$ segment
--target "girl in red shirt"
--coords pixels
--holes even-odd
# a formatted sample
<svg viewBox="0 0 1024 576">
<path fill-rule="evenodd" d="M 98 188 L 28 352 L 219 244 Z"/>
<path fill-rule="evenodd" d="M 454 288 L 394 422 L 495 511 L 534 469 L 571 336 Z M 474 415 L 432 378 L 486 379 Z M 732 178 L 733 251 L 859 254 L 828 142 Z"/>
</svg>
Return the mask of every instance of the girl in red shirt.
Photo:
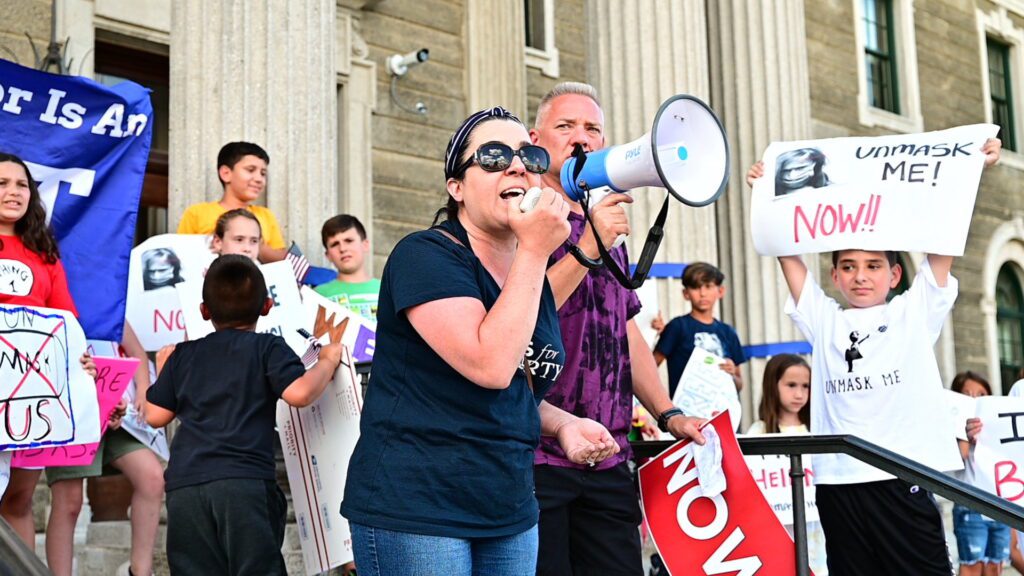
<svg viewBox="0 0 1024 576">
<path fill-rule="evenodd" d="M 0 152 L 0 304 L 26 305 L 66 310 L 77 316 L 77 312 L 68 289 L 65 273 L 60 261 L 56 239 L 46 223 L 46 213 L 37 186 L 24 162 L 16 156 Z M 0 514 L 14 529 L 29 548 L 34 550 L 35 532 L 32 511 L 32 495 L 42 470 L 16 469 L 11 470 L 10 482 L 0 502 Z M 83 355 L 82 362 L 87 371 L 95 378 L 95 366 L 88 355 Z"/>
</svg>

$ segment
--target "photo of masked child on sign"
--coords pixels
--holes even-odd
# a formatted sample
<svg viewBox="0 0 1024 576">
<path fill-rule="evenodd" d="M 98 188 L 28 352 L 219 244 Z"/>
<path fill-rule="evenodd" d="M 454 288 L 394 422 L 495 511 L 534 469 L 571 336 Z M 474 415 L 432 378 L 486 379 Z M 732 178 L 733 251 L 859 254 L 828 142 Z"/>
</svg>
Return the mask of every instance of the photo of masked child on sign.
<svg viewBox="0 0 1024 576">
<path fill-rule="evenodd" d="M 781 153 L 776 160 L 775 196 L 779 197 L 794 193 L 809 188 L 821 188 L 827 186 L 831 183 L 825 170 L 826 158 L 824 154 L 816 148 L 802 148 Z"/>
</svg>

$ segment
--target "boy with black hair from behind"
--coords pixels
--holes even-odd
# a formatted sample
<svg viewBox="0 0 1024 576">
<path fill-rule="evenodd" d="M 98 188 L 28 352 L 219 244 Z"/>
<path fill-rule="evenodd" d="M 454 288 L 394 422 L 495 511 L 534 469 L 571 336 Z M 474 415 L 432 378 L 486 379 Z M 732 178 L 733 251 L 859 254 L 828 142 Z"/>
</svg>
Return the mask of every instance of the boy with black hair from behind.
<svg viewBox="0 0 1024 576">
<path fill-rule="evenodd" d="M 256 321 L 272 307 L 263 276 L 249 257 L 227 254 L 211 263 L 203 284 L 202 316 L 214 324 L 215 332 L 203 338 L 176 345 L 163 365 L 156 383 L 148 390 L 146 420 L 154 427 L 165 426 L 176 417 L 181 422 L 171 446 L 171 457 L 165 475 L 167 498 L 167 552 L 171 574 L 192 575 L 286 574 L 282 552 L 287 501 L 275 481 L 273 446 L 276 405 L 279 398 L 293 406 L 308 406 L 321 395 L 341 361 L 341 344 L 332 344 L 321 348 L 318 363 L 308 371 L 280 336 L 255 333 Z M 164 349 L 158 356 L 158 365 L 168 352 Z"/>
<path fill-rule="evenodd" d="M 695 348 L 700 348 L 724 359 L 720 367 L 732 377 L 737 390 L 741 390 L 743 385 L 742 376 L 739 366 L 747 360 L 742 346 L 734 328 L 714 317 L 714 305 L 725 296 L 724 274 L 712 264 L 704 262 L 695 262 L 686 266 L 682 276 L 683 297 L 691 303 L 691 310 L 689 314 L 672 319 L 667 325 L 658 326 L 663 323 L 660 316 L 651 324 L 661 333 L 654 349 L 654 356 L 658 366 L 667 359 L 669 379 L 669 395 L 674 398 L 679 381 Z"/>
</svg>

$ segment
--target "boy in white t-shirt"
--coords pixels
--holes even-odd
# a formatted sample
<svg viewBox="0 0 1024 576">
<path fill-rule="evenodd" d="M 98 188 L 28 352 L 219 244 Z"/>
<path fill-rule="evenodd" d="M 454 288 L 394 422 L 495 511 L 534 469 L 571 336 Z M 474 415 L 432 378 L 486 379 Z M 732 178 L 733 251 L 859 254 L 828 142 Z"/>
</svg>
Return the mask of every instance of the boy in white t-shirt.
<svg viewBox="0 0 1024 576">
<path fill-rule="evenodd" d="M 832 253 L 832 281 L 849 306 L 845 308 L 827 296 L 808 273 L 800 255 L 778 258 L 791 295 L 785 309 L 812 345 L 812 434 L 852 434 L 940 471 L 959 469 L 963 467 L 952 424 L 941 421 L 947 414 L 941 393 L 943 386 L 933 348 L 958 292 L 958 282 L 950 273 L 952 256 L 928 255 L 909 290 L 887 302 L 889 292 L 899 284 L 903 272 L 893 251 L 840 250 Z M 844 454 L 814 455 L 816 497 L 826 541 L 829 572 L 835 576 L 874 574 L 948 575 L 952 573 L 939 509 L 930 493 Z M 987 166 L 997 162 L 1001 143 L 993 138 L 983 146 Z M 748 182 L 764 173 L 757 163 L 748 174 Z"/>
</svg>

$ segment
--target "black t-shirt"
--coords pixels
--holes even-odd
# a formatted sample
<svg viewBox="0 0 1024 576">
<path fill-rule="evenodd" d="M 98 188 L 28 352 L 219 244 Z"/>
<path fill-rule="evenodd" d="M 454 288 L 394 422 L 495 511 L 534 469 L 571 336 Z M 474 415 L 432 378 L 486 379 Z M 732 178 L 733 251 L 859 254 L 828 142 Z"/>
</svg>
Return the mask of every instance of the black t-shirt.
<svg viewBox="0 0 1024 576">
<path fill-rule="evenodd" d="M 382 276 L 373 370 L 361 419 L 361 435 L 350 462 L 341 514 L 354 522 L 389 530 L 458 538 L 510 536 L 528 529 L 538 522 L 538 506 L 533 490 L 533 455 L 541 434 L 537 406 L 560 372 L 565 357 L 552 293 L 545 280 L 536 324 L 527 355 L 535 390 L 530 390 L 524 370 L 516 370 L 508 389 L 486 389 L 465 378 L 436 354 L 409 321 L 405 311 L 419 304 L 454 297 L 478 298 L 489 311 L 502 291 L 470 248 L 470 241 L 460 224 L 448 222 L 443 227 L 464 243 L 460 246 L 436 230 L 421 231 L 405 237 L 391 253 Z"/>
<path fill-rule="evenodd" d="M 170 448 L 170 458 L 165 477 L 166 491 L 218 480 L 238 478 L 274 480 L 275 476 L 273 446 L 276 404 L 282 392 L 305 372 L 301 362 L 280 336 L 228 329 L 215 332 L 198 340 L 178 344 L 155 383 L 147 393 L 148 402 L 176 413 L 180 423 Z"/>
</svg>

